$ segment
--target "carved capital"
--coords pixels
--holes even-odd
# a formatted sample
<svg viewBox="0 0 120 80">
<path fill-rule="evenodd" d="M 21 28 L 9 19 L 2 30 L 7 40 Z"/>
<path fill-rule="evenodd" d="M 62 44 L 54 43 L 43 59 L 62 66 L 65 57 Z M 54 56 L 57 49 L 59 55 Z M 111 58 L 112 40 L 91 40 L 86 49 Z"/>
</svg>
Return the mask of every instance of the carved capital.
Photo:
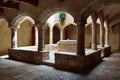
<svg viewBox="0 0 120 80">
<path fill-rule="evenodd" d="M 19 29 L 16 27 L 10 27 L 11 30 L 16 31 Z"/>
</svg>

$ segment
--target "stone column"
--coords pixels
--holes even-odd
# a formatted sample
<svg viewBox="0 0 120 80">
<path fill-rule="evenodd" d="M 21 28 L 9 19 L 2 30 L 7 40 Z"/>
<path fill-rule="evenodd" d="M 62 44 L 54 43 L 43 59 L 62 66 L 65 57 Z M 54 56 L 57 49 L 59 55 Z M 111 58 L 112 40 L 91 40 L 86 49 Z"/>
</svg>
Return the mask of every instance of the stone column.
<svg viewBox="0 0 120 80">
<path fill-rule="evenodd" d="M 105 23 L 104 27 L 105 25 L 105 47 L 108 47 L 109 45 L 109 30 L 107 25 L 105 21 L 104 25 Z"/>
<path fill-rule="evenodd" d="M 85 28 L 86 20 L 82 20 L 84 19 L 80 20 L 81 21 L 76 23 L 78 28 L 77 42 L 77 54 L 83 56 L 85 56 L 85 45 L 84 47 L 85 41 L 84 43 L 85 39 Z"/>
<path fill-rule="evenodd" d="M 11 48 L 17 48 L 18 47 L 17 38 L 17 29 L 15 28 L 11 28 Z"/>
<path fill-rule="evenodd" d="M 107 27 L 105 30 L 105 47 L 108 47 L 109 45 L 109 31 Z"/>
<path fill-rule="evenodd" d="M 63 33 L 63 29 L 60 29 L 60 40 L 63 40 L 63 35 L 64 37 Z"/>
<path fill-rule="evenodd" d="M 49 44 L 53 44 L 53 29 L 54 28 L 50 27 L 50 32 L 49 36 L 50 36 Z"/>
<path fill-rule="evenodd" d="M 38 30 L 36 26 L 35 29 L 35 46 L 38 46 Z"/>
<path fill-rule="evenodd" d="M 118 34 L 119 39 L 119 43 L 118 48 L 120 51 L 120 23 L 119 26 L 119 31 L 118 29 L 119 32 L 119 36 Z"/>
<path fill-rule="evenodd" d="M 100 42 L 99 43 L 100 47 L 104 47 L 104 28 L 100 22 Z"/>
<path fill-rule="evenodd" d="M 92 22 L 92 38 L 91 49 L 93 50 L 97 50 L 97 31 L 95 30 L 97 30 L 94 22 L 94 24 L 93 24 Z"/>
<path fill-rule="evenodd" d="M 38 29 L 38 51 L 43 51 L 44 49 L 44 35 L 43 24 L 39 24 Z"/>
</svg>

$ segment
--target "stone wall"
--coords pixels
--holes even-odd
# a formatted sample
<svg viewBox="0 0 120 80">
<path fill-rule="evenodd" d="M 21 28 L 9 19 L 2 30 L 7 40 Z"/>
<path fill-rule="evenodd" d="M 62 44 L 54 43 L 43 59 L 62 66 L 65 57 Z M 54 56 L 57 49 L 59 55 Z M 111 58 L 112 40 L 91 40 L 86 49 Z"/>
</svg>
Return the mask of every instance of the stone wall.
<svg viewBox="0 0 120 80">
<path fill-rule="evenodd" d="M 104 50 L 104 56 L 107 57 L 111 54 L 111 46 L 107 46 L 109 47 L 105 47 Z"/>
<path fill-rule="evenodd" d="M 18 38 L 17 36 L 18 40 L 18 47 L 27 46 L 31 46 L 32 44 L 32 30 L 33 24 L 29 21 L 26 21 L 22 22 L 19 29 L 18 30 Z M 34 34 L 34 33 L 33 32 L 33 34 Z"/>
<path fill-rule="evenodd" d="M 21 50 L 9 49 L 9 58 L 12 59 L 25 62 L 36 64 L 42 64 L 43 59 L 44 60 L 48 60 L 49 58 L 49 53 L 47 52 L 43 52 L 33 51 Z"/>
<path fill-rule="evenodd" d="M 55 64 L 56 68 L 60 68 L 59 69 L 71 71 L 83 73 L 90 70 L 91 69 L 95 66 L 97 65 L 95 64 L 98 64 L 101 60 L 101 51 L 96 51 L 98 52 L 95 52 L 89 55 L 85 56 L 79 56 L 74 53 L 69 54 L 60 52 L 59 53 L 55 53 Z"/>
<path fill-rule="evenodd" d="M 0 56 L 3 55 L 9 54 L 8 53 L 8 48 L 12 47 L 11 46 L 11 31 L 6 20 L 2 19 L 0 19 Z"/>
<path fill-rule="evenodd" d="M 58 51 L 67 52 L 76 52 L 77 50 L 76 51 L 77 47 L 77 41 L 75 40 L 61 40 L 57 43 L 58 45 Z"/>
</svg>

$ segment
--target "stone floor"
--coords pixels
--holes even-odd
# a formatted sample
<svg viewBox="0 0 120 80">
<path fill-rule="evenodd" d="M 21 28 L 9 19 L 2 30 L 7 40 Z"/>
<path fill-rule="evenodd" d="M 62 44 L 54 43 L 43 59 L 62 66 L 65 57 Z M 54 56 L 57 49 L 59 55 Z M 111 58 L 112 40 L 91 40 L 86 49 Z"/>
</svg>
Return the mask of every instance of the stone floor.
<svg viewBox="0 0 120 80">
<path fill-rule="evenodd" d="M 120 53 L 118 52 L 115 53 L 111 55 L 109 56 L 111 57 L 105 58 L 104 58 L 102 62 L 90 72 L 87 74 L 80 74 L 74 73 L 63 71 L 58 70 L 52 67 L 47 66 L 43 65 L 37 65 L 29 64 L 25 63 L 12 60 L 6 59 L 2 59 L 4 58 L 0 57 L 0 80 L 120 80 Z"/>
</svg>

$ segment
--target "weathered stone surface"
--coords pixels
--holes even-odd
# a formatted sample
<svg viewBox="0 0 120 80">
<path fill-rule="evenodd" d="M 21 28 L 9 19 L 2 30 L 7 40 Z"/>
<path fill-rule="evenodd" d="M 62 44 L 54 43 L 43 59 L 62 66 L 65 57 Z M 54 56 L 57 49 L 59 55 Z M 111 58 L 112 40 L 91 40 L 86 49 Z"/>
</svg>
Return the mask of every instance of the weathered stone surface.
<svg viewBox="0 0 120 80">
<path fill-rule="evenodd" d="M 111 46 L 107 47 L 105 47 L 104 52 L 104 56 L 107 57 L 111 54 Z"/>
<path fill-rule="evenodd" d="M 91 54 L 84 56 L 78 56 L 78 55 L 74 53 L 68 53 L 70 54 L 66 53 L 63 53 L 65 54 L 58 52 L 60 53 L 55 53 L 55 63 L 56 67 L 62 69 L 60 68 L 65 68 L 63 69 L 73 71 L 77 72 L 75 71 L 80 72 L 87 71 L 87 70 L 92 68 L 98 63 L 101 61 L 101 51 L 100 50 L 95 52 L 94 52 Z"/>
<path fill-rule="evenodd" d="M 31 51 L 21 50 L 9 49 L 9 58 L 12 59 L 21 61 L 35 64 L 41 64 L 43 60 L 49 59 L 49 52 L 45 52 Z"/>
<path fill-rule="evenodd" d="M 101 56 L 102 58 L 107 57 L 111 54 L 111 46 L 106 47 L 101 48 L 97 47 L 101 50 Z"/>
<path fill-rule="evenodd" d="M 75 40 L 61 40 L 57 43 L 58 45 L 58 51 L 69 52 L 76 52 L 77 50 L 76 51 L 77 47 L 77 41 Z"/>
</svg>

